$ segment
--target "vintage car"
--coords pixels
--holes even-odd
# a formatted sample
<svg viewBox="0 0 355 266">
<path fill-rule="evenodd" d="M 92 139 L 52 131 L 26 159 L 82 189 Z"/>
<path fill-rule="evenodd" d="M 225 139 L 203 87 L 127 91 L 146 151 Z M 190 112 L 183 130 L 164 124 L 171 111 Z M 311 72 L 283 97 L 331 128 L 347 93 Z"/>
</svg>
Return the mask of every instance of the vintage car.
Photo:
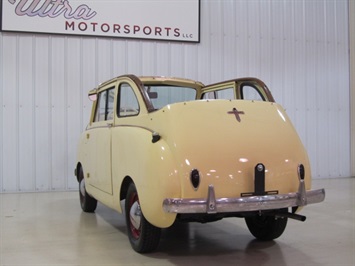
<svg viewBox="0 0 355 266">
<path fill-rule="evenodd" d="M 206 86 L 199 82 L 186 79 L 161 77 L 139 77 L 132 75 L 123 75 L 101 84 L 88 94 L 93 101 L 90 122 L 80 138 L 75 174 L 79 183 L 79 192 L 81 207 L 84 212 L 94 212 L 98 201 L 119 212 L 125 212 L 128 236 L 133 249 L 139 253 L 150 252 L 157 248 L 162 228 L 169 228 L 175 221 L 196 222 L 212 222 L 227 217 L 243 217 L 252 235 L 261 240 L 273 240 L 284 232 L 288 217 L 302 221 L 306 218 L 298 213 L 304 205 L 323 202 L 325 195 L 324 189 L 311 190 L 311 171 L 307 153 L 284 109 L 275 102 L 267 86 L 257 78 L 241 78 Z"/>
</svg>

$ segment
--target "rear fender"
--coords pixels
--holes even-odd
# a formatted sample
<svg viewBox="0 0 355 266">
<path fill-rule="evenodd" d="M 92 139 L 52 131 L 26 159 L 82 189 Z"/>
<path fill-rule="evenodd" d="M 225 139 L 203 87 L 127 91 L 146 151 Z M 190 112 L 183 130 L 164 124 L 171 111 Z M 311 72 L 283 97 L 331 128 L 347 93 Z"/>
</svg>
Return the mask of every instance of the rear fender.
<svg viewBox="0 0 355 266">
<path fill-rule="evenodd" d="M 152 133 L 145 129 L 137 127 L 118 127 L 118 132 L 114 133 L 119 137 L 113 139 L 112 147 L 120 147 L 119 151 L 113 151 L 113 162 L 120 162 L 118 163 L 113 163 L 114 190 L 118 192 L 115 200 L 120 200 L 126 195 L 121 195 L 122 185 L 125 185 L 124 177 L 129 177 L 136 186 L 142 211 L 146 219 L 155 226 L 163 228 L 171 226 L 175 220 L 177 214 L 170 214 L 163 211 L 162 204 L 165 198 L 172 197 L 181 197 L 181 187 L 176 166 L 171 152 L 169 147 L 165 141 L 161 139 L 153 143 L 152 138 Z M 122 177 L 117 179 L 114 177 Z"/>
</svg>

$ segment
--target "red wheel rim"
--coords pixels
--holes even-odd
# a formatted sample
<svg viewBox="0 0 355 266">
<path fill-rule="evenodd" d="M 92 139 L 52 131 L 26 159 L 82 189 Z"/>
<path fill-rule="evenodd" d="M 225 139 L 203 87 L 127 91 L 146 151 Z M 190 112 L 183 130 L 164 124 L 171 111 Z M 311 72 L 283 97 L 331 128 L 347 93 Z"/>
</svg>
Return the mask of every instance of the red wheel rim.
<svg viewBox="0 0 355 266">
<path fill-rule="evenodd" d="M 132 237 L 137 240 L 138 239 L 139 239 L 141 232 L 141 225 L 138 229 L 132 224 L 131 217 L 129 217 L 130 229 Z M 129 202 L 129 212 L 128 212 L 129 214 L 132 207 L 135 202 L 138 202 L 139 205 L 139 202 L 138 195 L 135 191 L 131 196 Z"/>
</svg>

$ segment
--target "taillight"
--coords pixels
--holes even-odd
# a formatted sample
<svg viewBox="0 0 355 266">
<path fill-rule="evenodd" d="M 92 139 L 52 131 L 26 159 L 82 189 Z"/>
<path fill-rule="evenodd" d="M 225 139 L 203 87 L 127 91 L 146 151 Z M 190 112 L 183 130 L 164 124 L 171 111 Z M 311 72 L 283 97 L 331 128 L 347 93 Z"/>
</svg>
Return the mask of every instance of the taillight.
<svg viewBox="0 0 355 266">
<path fill-rule="evenodd" d="M 305 170 L 303 164 L 300 164 L 298 167 L 298 175 L 300 180 L 304 180 L 305 174 Z"/>
<path fill-rule="evenodd" d="M 197 169 L 193 169 L 190 174 L 190 180 L 195 190 L 197 190 L 198 187 L 200 183 L 200 175 L 198 170 Z"/>
</svg>

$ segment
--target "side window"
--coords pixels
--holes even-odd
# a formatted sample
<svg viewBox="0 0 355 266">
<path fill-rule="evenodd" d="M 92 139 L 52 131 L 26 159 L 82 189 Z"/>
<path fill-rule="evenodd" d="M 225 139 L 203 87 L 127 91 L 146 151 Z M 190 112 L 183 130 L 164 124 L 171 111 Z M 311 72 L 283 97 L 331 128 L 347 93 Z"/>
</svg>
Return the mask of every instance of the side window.
<svg viewBox="0 0 355 266">
<path fill-rule="evenodd" d="M 107 115 L 106 120 L 112 120 L 114 117 L 114 104 L 115 92 L 114 88 L 112 88 L 108 90 L 108 94 L 107 107 Z"/>
<path fill-rule="evenodd" d="M 98 101 L 96 109 L 95 118 L 95 122 L 108 120 L 112 120 L 113 118 L 114 95 L 114 88 L 110 88 L 99 93 L 98 97 Z"/>
<path fill-rule="evenodd" d="M 135 94 L 132 88 L 129 84 L 125 83 L 124 83 L 120 85 L 119 92 L 119 101 L 118 108 L 117 112 L 119 117 L 131 116 L 138 115 L 139 113 L 139 104 Z"/>
<path fill-rule="evenodd" d="M 207 92 L 203 94 L 202 99 L 215 99 L 217 98 L 217 94 L 216 91 L 210 91 L 212 92 Z"/>
<path fill-rule="evenodd" d="M 203 99 L 225 99 L 230 100 L 228 99 L 233 99 L 235 98 L 234 93 L 234 89 L 232 88 L 227 88 L 225 89 L 217 90 L 205 93 L 204 95 L 203 93 Z"/>
<path fill-rule="evenodd" d="M 259 90 L 255 87 L 254 86 L 245 84 L 241 86 L 241 98 L 245 100 L 266 101 L 262 95 Z"/>
</svg>

